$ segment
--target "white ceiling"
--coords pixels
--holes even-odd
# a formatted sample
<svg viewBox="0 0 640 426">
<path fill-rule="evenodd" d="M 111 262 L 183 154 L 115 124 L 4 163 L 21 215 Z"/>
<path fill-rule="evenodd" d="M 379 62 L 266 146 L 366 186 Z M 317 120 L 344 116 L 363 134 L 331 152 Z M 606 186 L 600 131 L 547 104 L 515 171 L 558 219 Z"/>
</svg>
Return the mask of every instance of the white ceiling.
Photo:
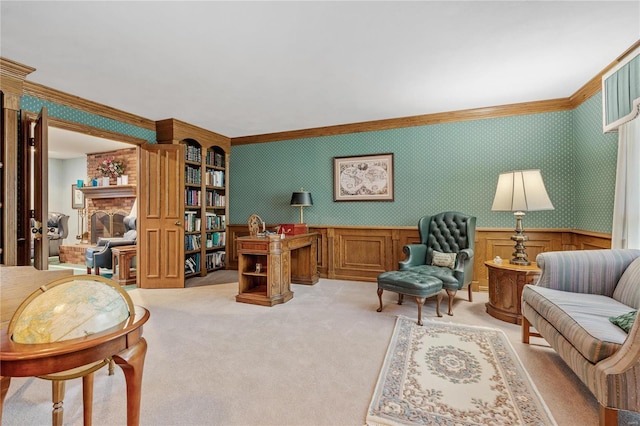
<svg viewBox="0 0 640 426">
<path fill-rule="evenodd" d="M 48 129 L 48 154 L 49 158 L 62 159 L 68 159 L 86 157 L 87 154 L 98 153 L 130 148 L 135 147 L 134 145 L 74 132 L 50 126 Z"/>
<path fill-rule="evenodd" d="M 640 1 L 521 1 L 305 2 L 212 2 L 158 2 L 140 1 L 114 2 L 0 1 L 1 22 L 1 56 L 37 68 L 28 80 L 154 120 L 174 118 L 232 137 L 243 136 L 539 100 L 569 97 L 640 38 Z"/>
</svg>

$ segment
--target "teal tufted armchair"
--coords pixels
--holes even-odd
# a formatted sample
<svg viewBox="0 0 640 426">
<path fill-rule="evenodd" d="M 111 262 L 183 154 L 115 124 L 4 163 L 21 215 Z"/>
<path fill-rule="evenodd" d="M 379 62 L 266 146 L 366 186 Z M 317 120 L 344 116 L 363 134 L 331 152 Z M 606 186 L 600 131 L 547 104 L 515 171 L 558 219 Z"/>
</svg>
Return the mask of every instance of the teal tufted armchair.
<svg viewBox="0 0 640 426">
<path fill-rule="evenodd" d="M 476 218 L 459 212 L 444 212 L 431 216 L 424 216 L 419 220 L 418 225 L 421 243 L 405 245 L 403 249 L 406 256 L 405 260 L 399 262 L 399 271 L 411 271 L 430 276 L 440 279 L 448 296 L 448 314 L 453 315 L 452 309 L 453 299 L 458 290 L 468 287 L 468 293 L 469 301 L 472 301 L 473 260 L 475 245 L 475 238 Z M 446 256 L 439 253 L 447 254 L 453 258 L 451 254 L 455 254 L 454 264 L 449 267 L 433 265 Z M 434 263 L 434 257 L 438 259 Z"/>
</svg>

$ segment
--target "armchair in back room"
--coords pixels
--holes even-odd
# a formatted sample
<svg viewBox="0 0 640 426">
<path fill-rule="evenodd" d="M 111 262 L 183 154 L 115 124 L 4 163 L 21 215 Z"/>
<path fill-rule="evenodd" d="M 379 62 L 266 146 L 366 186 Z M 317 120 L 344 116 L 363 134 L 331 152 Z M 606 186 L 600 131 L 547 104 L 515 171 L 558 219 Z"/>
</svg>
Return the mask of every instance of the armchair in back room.
<svg viewBox="0 0 640 426">
<path fill-rule="evenodd" d="M 68 223 L 70 217 L 65 214 L 57 212 L 48 212 L 47 229 L 47 234 L 49 241 L 49 256 L 59 256 L 60 252 L 59 248 L 63 241 L 68 235 L 69 228 Z"/>
<path fill-rule="evenodd" d="M 100 275 L 99 267 L 113 269 L 111 248 L 116 246 L 135 245 L 137 241 L 136 216 L 129 215 L 124 218 L 125 233 L 122 237 L 114 238 L 99 238 L 96 246 L 87 248 L 85 252 L 85 258 L 87 270 L 87 274 L 91 274 L 93 268 L 96 275 Z"/>
</svg>

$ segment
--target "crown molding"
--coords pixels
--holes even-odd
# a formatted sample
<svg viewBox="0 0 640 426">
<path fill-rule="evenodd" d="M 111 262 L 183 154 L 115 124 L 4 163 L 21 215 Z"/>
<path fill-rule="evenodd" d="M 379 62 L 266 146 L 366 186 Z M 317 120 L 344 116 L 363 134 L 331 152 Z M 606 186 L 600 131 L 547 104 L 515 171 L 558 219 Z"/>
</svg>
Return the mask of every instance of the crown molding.
<svg viewBox="0 0 640 426">
<path fill-rule="evenodd" d="M 487 107 L 456 111 L 413 116 L 340 125 L 297 130 L 250 136 L 231 138 L 231 146 L 297 139 L 301 139 L 344 134 L 374 131 L 457 122 L 503 117 L 569 110 L 573 108 L 568 98 L 557 99 Z"/>
<path fill-rule="evenodd" d="M 36 83 L 25 81 L 23 91 L 25 95 L 29 95 L 39 99 L 76 109 L 80 109 L 83 111 L 139 127 L 149 130 L 155 131 L 155 121 L 148 119 L 110 107 L 73 95 Z"/>
</svg>

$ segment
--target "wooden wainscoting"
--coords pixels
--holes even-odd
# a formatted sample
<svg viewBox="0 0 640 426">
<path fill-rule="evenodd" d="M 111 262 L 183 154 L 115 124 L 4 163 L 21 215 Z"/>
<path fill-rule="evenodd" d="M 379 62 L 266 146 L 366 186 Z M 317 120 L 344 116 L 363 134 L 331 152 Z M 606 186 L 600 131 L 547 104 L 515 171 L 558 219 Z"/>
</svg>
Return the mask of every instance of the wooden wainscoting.
<svg viewBox="0 0 640 426">
<path fill-rule="evenodd" d="M 417 227 L 344 226 L 312 225 L 308 231 L 318 233 L 318 270 L 322 278 L 376 282 L 377 276 L 383 272 L 397 269 L 399 261 L 404 259 L 403 247 L 407 244 L 420 243 Z M 599 249 L 609 249 L 611 243 L 610 234 L 567 229 L 532 229 L 525 231 L 529 239 L 525 245 L 529 259 L 533 264 L 537 255 L 542 252 L 555 251 Z M 514 242 L 509 238 L 515 232 L 511 229 L 477 228 L 474 263 L 473 291 L 488 291 L 488 271 L 483 262 L 499 256 L 506 260 L 510 259 L 514 250 Z M 249 234 L 247 225 L 229 225 L 227 229 L 227 240 L 234 242 L 227 245 L 227 269 L 237 269 L 238 259 L 235 238 Z M 274 229 L 276 225 L 267 225 L 267 229 Z"/>
</svg>

